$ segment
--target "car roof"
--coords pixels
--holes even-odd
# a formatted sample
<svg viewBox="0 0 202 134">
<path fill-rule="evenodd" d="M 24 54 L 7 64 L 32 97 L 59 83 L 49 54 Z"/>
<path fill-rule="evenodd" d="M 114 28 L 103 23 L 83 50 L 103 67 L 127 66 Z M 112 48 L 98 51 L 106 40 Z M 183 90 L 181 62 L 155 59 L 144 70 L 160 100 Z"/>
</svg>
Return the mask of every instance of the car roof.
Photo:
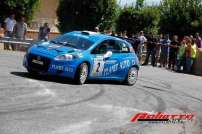
<svg viewBox="0 0 202 134">
<path fill-rule="evenodd" d="M 74 31 L 72 32 L 66 33 L 70 35 L 80 36 L 89 40 L 93 42 L 97 42 L 97 41 L 109 39 L 118 40 L 122 40 L 122 39 L 115 37 L 99 33 L 95 32 L 87 31 Z"/>
</svg>

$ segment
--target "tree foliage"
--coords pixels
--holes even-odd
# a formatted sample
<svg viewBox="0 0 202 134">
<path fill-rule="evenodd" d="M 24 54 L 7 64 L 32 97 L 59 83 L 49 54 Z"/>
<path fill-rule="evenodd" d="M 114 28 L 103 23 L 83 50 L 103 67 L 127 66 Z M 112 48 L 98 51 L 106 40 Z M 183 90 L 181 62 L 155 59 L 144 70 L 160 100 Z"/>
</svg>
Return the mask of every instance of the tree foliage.
<svg viewBox="0 0 202 134">
<path fill-rule="evenodd" d="M 132 7 L 128 7 L 123 9 L 122 10 L 117 20 L 116 27 L 117 31 L 128 31 L 129 34 L 135 33 L 140 31 L 143 30 L 147 32 L 151 32 L 156 33 L 158 32 L 158 26 L 160 18 L 159 11 L 160 10 L 156 7 L 145 7 L 140 10 L 135 9 L 137 8 Z"/>
<path fill-rule="evenodd" d="M 144 0 L 136 0 L 136 6 L 135 6 L 138 11 L 139 9 L 143 8 L 144 4 Z"/>
<path fill-rule="evenodd" d="M 0 15 L 0 19 L 1 21 L 5 18 L 9 16 L 9 15 L 13 13 L 14 14 L 15 14 L 17 18 L 24 15 L 28 22 L 29 21 L 32 19 L 35 9 L 39 6 L 40 0 L 0 0 L 0 9 L 1 7 Z"/>
<path fill-rule="evenodd" d="M 202 32 L 202 0 L 163 0 L 161 4 L 161 12 L 160 31 L 163 33 L 175 34 L 180 35 L 185 35 L 192 34 L 196 32 Z"/>
<path fill-rule="evenodd" d="M 100 26 L 102 30 L 103 29 L 109 28 L 113 24 L 116 14 L 117 4 L 116 0 L 60 0 L 59 6 L 57 12 L 59 24 L 59 28 L 61 32 L 65 32 L 73 30 L 93 30 L 95 26 Z"/>
</svg>

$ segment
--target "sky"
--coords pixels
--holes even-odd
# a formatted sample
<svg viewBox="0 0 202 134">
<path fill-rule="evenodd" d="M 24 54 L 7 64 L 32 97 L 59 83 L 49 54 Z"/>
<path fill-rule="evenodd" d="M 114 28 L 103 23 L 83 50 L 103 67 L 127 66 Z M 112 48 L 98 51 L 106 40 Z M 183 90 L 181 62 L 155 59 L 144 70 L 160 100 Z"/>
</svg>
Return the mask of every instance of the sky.
<svg viewBox="0 0 202 134">
<path fill-rule="evenodd" d="M 136 2 L 136 0 L 117 0 L 121 2 L 119 3 L 124 6 L 125 4 L 130 5 Z M 160 0 L 145 0 L 145 4 L 148 5 L 156 5 L 160 3 Z"/>
</svg>

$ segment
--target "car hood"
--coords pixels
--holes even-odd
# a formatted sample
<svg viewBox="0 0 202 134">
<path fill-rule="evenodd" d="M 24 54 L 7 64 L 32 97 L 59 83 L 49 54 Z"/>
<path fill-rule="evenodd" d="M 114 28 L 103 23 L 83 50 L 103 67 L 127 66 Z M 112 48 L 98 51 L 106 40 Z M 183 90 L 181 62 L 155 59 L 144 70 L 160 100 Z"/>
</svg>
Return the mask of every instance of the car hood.
<svg viewBox="0 0 202 134">
<path fill-rule="evenodd" d="M 60 45 L 56 44 L 54 44 L 47 42 L 45 42 L 34 46 L 33 47 L 31 50 L 31 52 L 36 52 L 36 51 L 42 54 L 48 55 L 52 57 L 55 57 L 59 55 L 70 53 L 77 53 L 82 51 L 74 48 L 73 48 Z"/>
</svg>

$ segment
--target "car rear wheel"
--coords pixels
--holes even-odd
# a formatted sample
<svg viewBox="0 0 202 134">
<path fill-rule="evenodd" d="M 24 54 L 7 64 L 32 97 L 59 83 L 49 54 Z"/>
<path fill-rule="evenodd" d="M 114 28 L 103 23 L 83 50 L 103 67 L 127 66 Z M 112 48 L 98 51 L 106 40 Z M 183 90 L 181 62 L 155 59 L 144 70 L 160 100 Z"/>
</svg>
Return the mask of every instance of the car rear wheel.
<svg viewBox="0 0 202 134">
<path fill-rule="evenodd" d="M 88 75 L 88 65 L 86 63 L 82 63 L 78 68 L 76 73 L 75 80 L 77 84 L 82 85 L 86 82 Z"/>
<path fill-rule="evenodd" d="M 132 86 L 137 82 L 138 76 L 138 69 L 136 67 L 132 67 L 129 71 L 126 79 L 126 84 Z"/>
</svg>

